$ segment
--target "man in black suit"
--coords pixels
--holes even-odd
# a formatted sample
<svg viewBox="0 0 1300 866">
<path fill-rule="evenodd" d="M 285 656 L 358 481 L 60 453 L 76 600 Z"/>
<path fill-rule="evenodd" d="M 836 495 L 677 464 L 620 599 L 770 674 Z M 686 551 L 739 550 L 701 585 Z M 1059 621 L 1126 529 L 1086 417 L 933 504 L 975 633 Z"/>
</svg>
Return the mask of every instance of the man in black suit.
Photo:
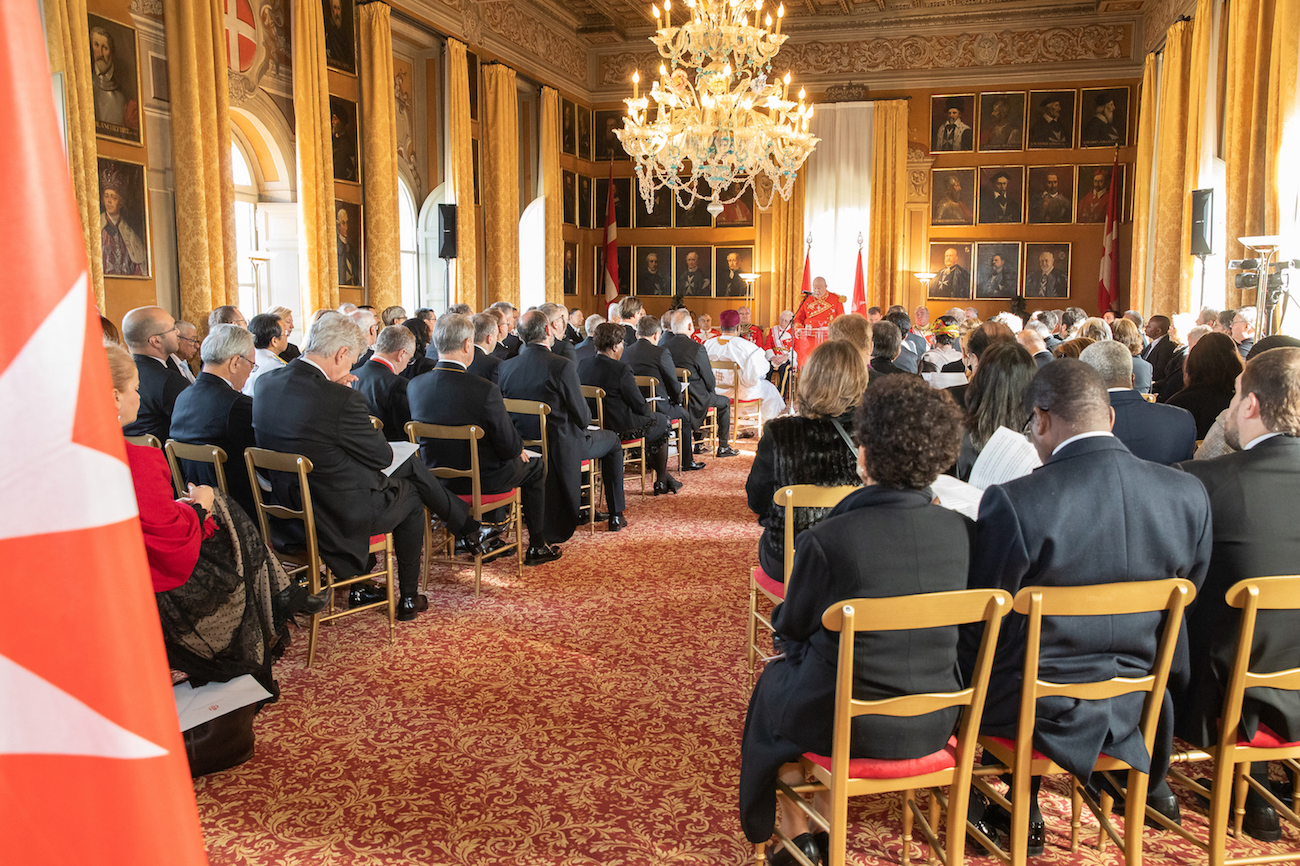
<svg viewBox="0 0 1300 866">
<path fill-rule="evenodd" d="M 1169 362 L 1175 352 L 1176 347 L 1173 338 L 1169 336 L 1171 321 L 1168 317 L 1161 315 L 1151 316 L 1143 331 L 1150 341 L 1141 353 L 1141 357 L 1152 365 L 1152 376 L 1153 388 L 1157 391 L 1169 372 Z"/>
<path fill-rule="evenodd" d="M 1217 744 L 1224 692 L 1235 654 L 1240 611 L 1226 605 L 1224 594 L 1235 582 L 1248 578 L 1300 573 L 1300 525 L 1294 517 L 1300 505 L 1300 347 L 1270 349 L 1252 358 L 1236 381 L 1236 394 L 1227 412 L 1225 440 L 1239 451 L 1213 459 L 1185 462 L 1179 466 L 1205 484 L 1213 515 L 1213 548 L 1206 583 L 1186 616 L 1192 673 L 1187 690 L 1177 696 L 1175 734 L 1195 745 L 1207 748 Z M 1251 654 L 1251 671 L 1266 673 L 1296 665 L 1296 636 L 1300 631 L 1300 614 L 1294 611 L 1266 611 L 1259 614 Z M 1300 741 L 1300 696 L 1295 691 L 1256 689 L 1248 691 L 1242 709 L 1242 734 L 1252 739 L 1262 724 L 1288 742 Z M 1244 825 L 1245 832 L 1264 841 L 1277 841 L 1281 834 L 1277 813 L 1252 789 L 1248 789 Z M 1251 776 L 1267 783 L 1267 763 L 1251 766 Z"/>
<path fill-rule="evenodd" d="M 991 186 L 982 191 L 978 221 L 982 223 L 1017 223 L 1022 221 L 1020 201 L 1009 196 L 1009 173 L 1000 170 L 994 175 Z"/>
<path fill-rule="evenodd" d="M 730 422 L 730 402 L 726 397 L 715 393 L 716 385 L 711 363 L 704 346 L 691 338 L 692 320 L 689 310 L 681 309 L 673 312 L 671 334 L 661 345 L 668 350 L 675 368 L 685 369 L 690 373 L 687 386 L 689 419 L 696 439 L 702 437 L 701 429 L 710 406 L 717 408 L 719 446 L 716 453 L 718 457 L 736 456 L 739 452 L 729 446 Z M 696 442 L 695 454 L 703 454 L 703 444 Z"/>
<path fill-rule="evenodd" d="M 1069 293 L 1069 284 L 1066 274 L 1055 268 L 1055 255 L 1050 251 L 1043 250 L 1039 256 L 1039 269 L 1025 274 L 1025 296 L 1039 298 L 1066 298 Z"/>
<path fill-rule="evenodd" d="M 552 337 L 551 350 L 553 354 L 567 359 L 576 363 L 575 346 L 563 338 L 567 327 L 567 311 L 561 304 L 545 303 L 537 308 L 548 317 L 548 331 Z"/>
<path fill-rule="evenodd" d="M 409 391 L 412 416 L 416 422 L 449 426 L 475 425 L 485 432 L 478 445 L 481 492 L 485 495 L 504 493 L 520 487 L 521 506 L 530 537 L 524 564 L 534 566 L 561 558 L 559 546 L 547 544 L 545 528 L 545 468 L 540 457 L 528 457 L 519 434 L 505 408 L 499 387 L 488 379 L 470 374 L 468 366 L 476 350 L 472 340 L 478 328 L 467 316 L 445 315 L 438 321 L 432 338 L 440 360 L 433 371 L 412 381 Z M 421 440 L 421 454 L 427 467 L 470 468 L 469 443 Z M 472 481 L 467 478 L 449 479 L 448 489 L 462 497 L 472 496 Z"/>
<path fill-rule="evenodd" d="M 381 331 L 376 341 L 372 357 L 364 364 L 352 371 L 358 381 L 353 385 L 365 398 L 370 414 L 380 419 L 383 424 L 382 433 L 387 441 L 406 442 L 407 438 L 404 427 L 412 419 L 407 394 L 408 380 L 400 375 L 413 357 L 416 343 L 414 335 L 410 330 L 399 325 L 390 325 Z"/>
<path fill-rule="evenodd" d="M 353 371 L 369 361 L 374 352 L 374 348 L 380 328 L 379 320 L 372 308 L 360 307 L 347 314 L 362 330 L 366 346 L 364 350 L 354 361 Z"/>
<path fill-rule="evenodd" d="M 123 338 L 135 361 L 139 376 L 140 407 L 137 420 L 123 428 L 123 433 L 128 436 L 155 435 L 162 443 L 168 438 L 175 400 L 190 384 L 179 371 L 168 363 L 169 357 L 179 350 L 179 330 L 173 317 L 161 307 L 147 306 L 134 309 L 127 313 L 122 324 Z"/>
<path fill-rule="evenodd" d="M 1026 326 L 1016 337 L 1017 341 L 1030 353 L 1040 369 L 1055 359 L 1052 353 L 1047 350 L 1044 335 L 1047 331 L 1047 327 L 1038 321 L 1030 321 Z"/>
<path fill-rule="evenodd" d="M 1196 423 L 1191 413 L 1179 407 L 1147 402 L 1133 386 L 1134 380 L 1131 354 L 1126 346 L 1113 340 L 1096 342 L 1084 349 L 1079 359 L 1098 371 L 1107 387 L 1110 404 L 1115 414 L 1112 432 L 1136 457 L 1164 465 L 1192 459 L 1196 443 Z"/>
<path fill-rule="evenodd" d="M 1210 558 L 1211 524 L 1205 488 L 1187 474 L 1134 457 L 1111 433 L 1113 415 L 1102 378 L 1089 365 L 1073 359 L 1060 359 L 1039 370 L 1024 395 L 1024 410 L 1032 415 L 1030 437 L 1044 465 L 1027 476 L 987 488 L 981 501 L 970 571 L 972 587 L 1002 588 L 1013 594 L 1026 585 L 1073 586 L 1182 577 L 1201 587 Z M 1148 756 L 1138 728 L 1144 695 L 1137 693 L 1101 701 L 1040 698 L 1032 746 L 1085 780 L 1102 751 L 1151 773 L 1152 793 L 1147 802 L 1164 812 L 1177 815 L 1177 803 L 1164 781 L 1172 734 L 1170 724 L 1163 725 L 1154 756 Z M 1073 620 L 1053 618 L 1045 627 L 1039 674 L 1046 681 L 1065 682 L 1122 674 L 1141 677 L 1155 661 L 1161 615 L 1142 614 Z M 982 733 L 1015 739 L 1027 626 L 1025 617 L 1013 614 L 1004 623 L 992 669 Z M 1171 690 L 1186 682 L 1188 667 L 1185 640 L 1181 640 L 1170 673 Z M 1043 822 L 1036 802 L 1030 804 L 1030 854 L 1042 853 Z M 958 657 L 969 677 L 979 636 L 964 630 Z M 1000 809 L 985 814 L 988 825 L 1005 827 L 1009 816 Z"/>
<path fill-rule="evenodd" d="M 502 326 L 498 333 L 498 342 L 493 354 L 503 361 L 516 356 L 522 344 L 520 339 L 515 332 L 519 318 L 519 311 L 510 303 L 506 301 L 499 301 L 491 305 L 490 310 L 497 310 L 502 314 L 504 321 Z"/>
<path fill-rule="evenodd" d="M 569 309 L 567 317 L 567 323 L 565 335 L 565 340 L 576 346 L 584 339 L 578 329 L 583 325 L 583 317 L 581 308 L 574 307 Z"/>
<path fill-rule="evenodd" d="M 659 342 L 661 322 L 647 315 L 639 319 L 637 327 L 638 339 L 633 345 L 625 347 L 621 358 L 631 369 L 634 376 L 651 376 L 657 380 L 656 394 L 659 398 L 654 409 L 663 413 L 671 420 L 679 420 L 681 424 L 690 425 L 689 417 L 681 405 L 682 393 L 671 354 Z M 683 472 L 703 469 L 705 464 L 695 460 L 691 454 L 684 455 L 680 465 Z"/>
<path fill-rule="evenodd" d="M 594 356 L 595 350 L 593 337 L 596 327 L 606 322 L 605 317 L 598 314 L 594 314 L 587 317 L 584 323 L 584 327 L 587 337 L 575 346 L 575 361 L 580 362 L 585 359 Z"/>
<path fill-rule="evenodd" d="M 470 317 L 474 330 L 474 356 L 468 367 L 468 372 L 485 379 L 495 384 L 498 379 L 498 370 L 501 360 L 493 354 L 497 341 L 497 334 L 499 330 L 499 317 L 486 313 L 479 313 Z"/>
<path fill-rule="evenodd" d="M 623 515 L 623 452 L 617 436 L 609 431 L 588 429 L 592 421 L 574 363 L 553 353 L 550 348 L 558 331 L 540 309 L 523 315 L 518 329 L 524 344 L 518 356 L 502 363 L 499 374 L 500 389 L 504 397 L 546 403 L 552 411 L 547 420 L 549 467 L 547 487 L 547 539 L 556 542 L 567 540 L 580 520 L 581 500 L 581 463 L 587 459 L 600 459 L 606 501 L 609 508 L 608 531 L 618 531 L 628 524 Z M 520 434 L 531 439 L 538 438 L 536 429 L 523 428 Z M 518 419 L 516 426 L 529 419 Z"/>
<path fill-rule="evenodd" d="M 310 330 L 302 356 L 260 381 L 253 411 L 253 423 L 258 447 L 306 456 L 313 464 L 310 480 L 317 537 L 322 559 L 340 579 L 367 571 L 369 538 L 381 533 L 393 533 L 401 596 L 397 617 L 406 622 L 427 608 L 427 599 L 418 593 L 426 521 L 424 508 L 443 519 L 473 552 L 483 551 L 500 532 L 471 518 L 465 503 L 449 494 L 418 460 L 408 458 L 390 474 L 383 472 L 393 461 L 392 447 L 370 423 L 366 401 L 360 393 L 336 382 L 349 376 L 353 358 L 367 343 L 361 329 L 347 317 L 333 312 L 323 315 Z M 293 508 L 301 505 L 296 476 L 272 472 L 272 498 Z M 353 602 L 378 601 L 378 595 L 355 589 Z"/>
<path fill-rule="evenodd" d="M 253 366 L 254 342 L 251 332 L 230 324 L 221 324 L 211 329 L 201 348 L 203 367 L 194 384 L 176 397 L 170 429 L 170 437 L 182 443 L 219 446 L 226 453 L 227 461 L 224 467 L 228 495 L 251 516 L 257 515 L 244 459 L 244 449 L 256 445 L 253 427 L 253 398 L 242 394 L 241 390 Z M 216 488 L 218 482 L 212 464 L 181 460 L 182 470 L 187 480 Z"/>
<path fill-rule="evenodd" d="M 624 345 L 629 346 L 637 341 L 637 335 L 636 326 L 640 319 L 646 315 L 643 304 L 638 298 L 628 297 L 620 301 L 619 315 L 624 332 Z"/>
</svg>

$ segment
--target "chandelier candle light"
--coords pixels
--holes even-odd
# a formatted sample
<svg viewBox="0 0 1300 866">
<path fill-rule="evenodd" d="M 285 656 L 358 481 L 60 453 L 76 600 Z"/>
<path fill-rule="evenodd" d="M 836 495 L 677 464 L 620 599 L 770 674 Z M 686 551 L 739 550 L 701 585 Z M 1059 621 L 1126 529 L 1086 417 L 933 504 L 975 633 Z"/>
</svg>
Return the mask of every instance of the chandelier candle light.
<svg viewBox="0 0 1300 866">
<path fill-rule="evenodd" d="M 808 131 L 814 106 L 805 104 L 805 90 L 799 89 L 796 102 L 789 99 L 790 73 L 776 79 L 772 74 L 772 61 L 788 37 L 781 34 L 785 5 L 777 6 L 774 31 L 772 14 L 763 10 L 765 0 L 685 0 L 688 20 L 677 27 L 672 24 L 672 0 L 663 0 L 662 6 L 651 4 L 658 29 L 651 39 L 664 59 L 648 97 L 640 94 L 640 73 L 633 72 L 633 96 L 624 100 L 628 108 L 623 128 L 615 133 L 635 162 L 640 192 L 649 212 L 657 189 L 668 186 L 684 209 L 701 199 L 709 200 L 707 209 L 714 217 L 751 187 L 761 208 L 769 207 L 774 191 L 788 201 L 797 172 L 819 141 Z M 649 108 L 651 99 L 656 103 L 652 119 Z"/>
</svg>

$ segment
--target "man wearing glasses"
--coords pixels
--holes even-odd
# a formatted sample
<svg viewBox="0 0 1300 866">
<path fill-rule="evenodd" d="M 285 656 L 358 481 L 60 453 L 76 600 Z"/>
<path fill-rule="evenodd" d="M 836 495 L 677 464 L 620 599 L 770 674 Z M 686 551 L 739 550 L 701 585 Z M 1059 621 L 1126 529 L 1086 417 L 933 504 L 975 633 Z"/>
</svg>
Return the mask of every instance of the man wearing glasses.
<svg viewBox="0 0 1300 866">
<path fill-rule="evenodd" d="M 241 392 L 250 397 L 254 396 L 255 383 L 262 375 L 285 366 L 285 362 L 278 356 L 287 346 L 289 332 L 283 326 L 283 321 L 277 316 L 267 312 L 253 317 L 248 326 L 253 338 L 255 349 L 252 368 Z"/>
<path fill-rule="evenodd" d="M 179 338 L 179 347 L 176 353 L 169 356 L 169 364 L 173 366 L 193 385 L 195 377 L 190 364 L 191 360 L 198 355 L 200 346 L 202 341 L 197 337 L 197 329 L 193 324 L 183 321 L 176 321 Z"/>
<path fill-rule="evenodd" d="M 139 375 L 140 410 L 136 421 L 122 428 L 126 436 L 155 435 L 162 443 L 169 437 L 170 424 L 176 398 L 191 384 L 178 370 L 169 364 L 169 357 L 178 353 L 180 348 L 180 333 L 175 319 L 160 306 L 146 306 L 129 311 L 123 319 L 122 330 L 123 338 L 135 361 Z"/>
</svg>

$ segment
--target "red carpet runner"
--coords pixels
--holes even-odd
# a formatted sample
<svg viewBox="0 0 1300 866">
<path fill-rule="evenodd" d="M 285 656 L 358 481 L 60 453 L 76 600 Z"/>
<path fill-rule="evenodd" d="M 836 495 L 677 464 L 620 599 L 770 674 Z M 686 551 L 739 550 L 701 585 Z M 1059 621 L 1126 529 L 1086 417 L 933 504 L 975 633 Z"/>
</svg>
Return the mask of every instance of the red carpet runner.
<svg viewBox="0 0 1300 866">
<path fill-rule="evenodd" d="M 391 647 L 381 617 L 355 617 L 324 628 L 314 668 L 305 670 L 306 633 L 295 631 L 295 644 L 277 668 L 282 698 L 258 716 L 256 757 L 241 767 L 195 781 L 212 866 L 291 864 L 445 864 L 554 866 L 576 864 L 739 866 L 751 855 L 735 813 L 740 737 L 748 694 L 743 654 L 748 570 L 756 561 L 757 526 L 745 505 L 744 489 L 753 443 L 740 458 L 708 460 L 709 469 L 680 476 L 687 485 L 678 496 L 640 499 L 629 484 L 628 528 L 613 537 L 579 531 L 557 563 L 525 570 L 521 580 L 501 562 L 484 568 L 482 598 L 472 596 L 472 570 L 436 566 L 428 613 L 400 627 Z M 851 864 L 898 863 L 901 851 L 897 796 L 851 807 Z M 1069 802 L 1058 779 L 1043 787 L 1049 846 L 1041 865 L 1121 863 L 1116 847 L 1068 854 Z M 1205 858 L 1171 834 L 1147 830 L 1146 856 L 1151 864 L 1199 864 Z M 1229 842 L 1242 855 L 1300 846 L 1293 829 L 1275 846 Z M 1203 832 L 1205 820 L 1183 803 L 1186 824 Z"/>
</svg>

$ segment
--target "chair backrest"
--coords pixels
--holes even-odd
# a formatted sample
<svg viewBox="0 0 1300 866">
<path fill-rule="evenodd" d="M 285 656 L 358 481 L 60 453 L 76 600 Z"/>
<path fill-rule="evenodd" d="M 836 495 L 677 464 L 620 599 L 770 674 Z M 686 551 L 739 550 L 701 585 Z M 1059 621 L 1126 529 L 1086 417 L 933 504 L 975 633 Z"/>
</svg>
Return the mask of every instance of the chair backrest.
<svg viewBox="0 0 1300 866">
<path fill-rule="evenodd" d="M 1244 579 L 1235 584 L 1224 595 L 1228 605 L 1242 610 L 1236 653 L 1226 689 L 1220 727 L 1221 744 L 1236 743 L 1245 690 L 1251 688 L 1265 688 L 1289 690 L 1300 690 L 1300 666 L 1267 673 L 1252 673 L 1249 668 L 1258 611 L 1266 610 L 1300 610 L 1300 575 Z"/>
<path fill-rule="evenodd" d="M 690 377 L 690 371 L 684 368 L 676 367 L 675 372 L 681 384 L 683 402 L 682 404 L 684 412 L 689 410 L 689 392 L 688 388 Z"/>
<path fill-rule="evenodd" d="M 784 579 L 787 584 L 787 589 L 794 559 L 795 539 L 795 508 L 833 508 L 845 497 L 861 487 L 850 485 L 827 487 L 809 484 L 783 486 L 774 495 L 774 502 L 784 509 Z"/>
<path fill-rule="evenodd" d="M 605 425 L 603 407 L 603 402 L 606 396 L 604 389 L 595 386 L 581 385 L 582 396 L 591 402 L 595 407 L 595 416 L 597 425 L 602 429 L 605 429 Z"/>
<path fill-rule="evenodd" d="M 733 400 L 737 400 L 740 375 L 740 367 L 736 362 L 729 359 L 711 360 L 711 366 L 715 374 L 715 380 L 717 384 L 716 392 Z M 717 373 L 723 373 L 728 374 L 719 378 Z"/>
<path fill-rule="evenodd" d="M 1019 729 L 1033 731 L 1037 698 L 1059 696 L 1082 700 L 1100 700 L 1137 692 L 1147 693 L 1140 724 L 1147 752 L 1151 753 L 1169 671 L 1185 609 L 1195 597 L 1195 587 L 1190 581 L 1179 578 L 1160 580 L 1135 581 L 1075 586 L 1030 586 L 1022 588 L 1016 595 L 1013 610 L 1028 617 Z M 1101 616 L 1162 612 L 1166 614 L 1151 670 L 1143 677 L 1114 677 L 1097 681 L 1070 683 L 1052 683 L 1038 677 L 1043 618 L 1047 616 Z M 1023 737 L 1017 739 L 1017 760 L 1028 760 L 1033 738 Z"/>
<path fill-rule="evenodd" d="M 187 482 L 180 467 L 180 459 L 211 464 L 214 468 L 219 488 L 223 494 L 229 494 L 223 466 L 228 458 L 223 449 L 218 446 L 206 444 L 192 444 L 179 442 L 173 439 L 168 439 L 164 447 L 171 470 L 176 491 L 181 494 L 188 490 Z"/>
<path fill-rule="evenodd" d="M 549 405 L 543 402 L 505 398 L 503 401 L 506 411 L 511 414 L 530 415 L 538 418 L 540 439 L 530 439 L 521 437 L 524 445 L 531 447 L 538 447 L 542 456 L 544 470 L 549 471 L 549 448 L 547 442 L 547 417 L 551 411 Z"/>
<path fill-rule="evenodd" d="M 137 436 L 125 436 L 125 441 L 138 446 L 153 447 L 161 450 L 163 446 L 160 440 L 155 436 L 151 434 L 144 434 Z"/>
<path fill-rule="evenodd" d="M 309 571 L 313 584 L 313 592 L 319 592 L 320 563 L 308 477 L 313 468 L 312 462 L 305 456 L 252 447 L 245 449 L 245 459 L 258 520 L 264 541 L 271 548 L 272 542 L 268 517 L 274 517 L 285 520 L 300 520 L 304 525 Z M 259 484 L 257 473 L 259 469 L 271 472 L 283 472 L 297 475 L 301 508 L 296 510 L 282 504 L 269 504 L 264 501 L 264 493 Z"/>
<path fill-rule="evenodd" d="M 965 796 L 1001 620 L 1011 611 L 1011 594 L 998 589 L 976 589 L 885 598 L 855 598 L 831 604 L 822 615 L 822 624 L 827 630 L 840 632 L 832 753 L 832 772 L 836 778 L 847 779 L 850 754 L 851 718 L 867 714 L 914 717 L 956 706 L 965 708 L 958 731 L 957 777 L 953 783 L 953 796 Z M 915 694 L 876 700 L 853 699 L 854 639 L 856 632 L 877 632 L 959 626 L 979 622 L 985 624 L 972 676 L 966 687 L 954 692 Z"/>
<path fill-rule="evenodd" d="M 375 416 L 371 415 L 369 417 L 374 430 L 382 432 L 384 427 L 382 420 Z"/>
<path fill-rule="evenodd" d="M 482 494 L 478 449 L 478 441 L 483 438 L 484 432 L 480 427 L 473 425 L 450 426 L 429 424 L 412 421 L 406 424 L 404 429 L 411 443 L 417 443 L 422 439 L 468 442 L 470 468 L 460 469 L 448 466 L 438 466 L 429 470 L 432 474 L 441 479 L 462 478 L 471 478 L 473 504 L 476 509 L 480 507 Z"/>
<path fill-rule="evenodd" d="M 657 395 L 658 379 L 653 376 L 634 376 L 635 381 L 639 388 L 643 389 L 643 393 L 654 406 L 655 411 L 661 411 L 658 406 L 659 401 L 654 399 Z"/>
</svg>

